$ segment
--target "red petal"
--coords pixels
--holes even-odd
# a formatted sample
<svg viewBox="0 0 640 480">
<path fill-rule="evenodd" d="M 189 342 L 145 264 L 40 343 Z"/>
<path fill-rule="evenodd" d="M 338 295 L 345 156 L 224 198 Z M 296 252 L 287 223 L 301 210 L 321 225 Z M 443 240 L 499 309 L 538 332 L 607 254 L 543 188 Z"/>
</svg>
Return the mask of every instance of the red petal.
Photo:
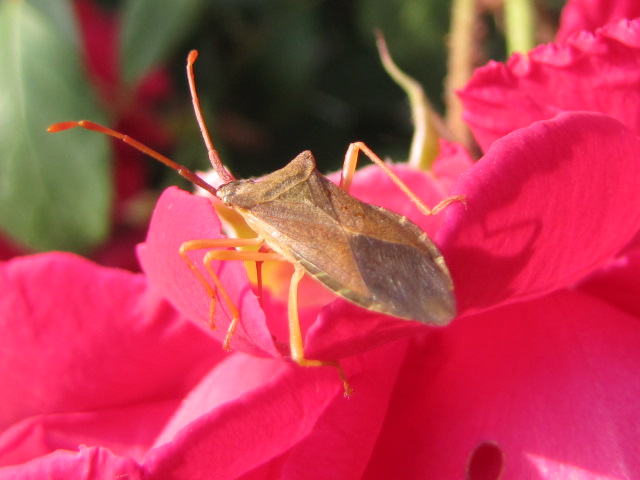
<svg viewBox="0 0 640 480">
<path fill-rule="evenodd" d="M 220 224 L 210 200 L 189 194 L 176 188 L 166 190 L 158 201 L 151 222 L 146 242 L 139 246 L 138 253 L 141 264 L 151 283 L 185 315 L 204 328 L 209 324 L 210 299 L 203 286 L 179 254 L 180 247 L 185 241 L 197 239 L 215 239 L 224 237 L 220 232 Z M 241 312 L 241 320 L 231 342 L 231 348 L 250 352 L 254 354 L 279 356 L 267 327 L 264 315 L 251 289 L 243 262 L 236 261 L 214 262 L 214 268 L 231 299 Z M 231 320 L 224 302 L 218 301 L 215 321 L 218 329 L 210 333 L 220 340 L 224 339 Z M 199 268 L 203 268 L 202 259 L 206 250 L 190 252 L 189 256 Z"/>
<path fill-rule="evenodd" d="M 197 478 L 199 472 L 206 472 L 210 478 L 237 478 L 241 475 L 272 478 L 359 478 L 366 466 L 385 412 L 397 372 L 402 362 L 406 344 L 397 343 L 347 362 L 344 366 L 354 390 L 352 397 L 345 398 L 335 370 L 331 368 L 303 368 L 268 359 L 255 358 L 241 353 L 234 354 L 218 372 L 212 372 L 185 401 L 183 410 L 176 415 L 159 440 L 160 445 L 148 455 L 145 466 L 153 473 L 166 478 Z"/>
<path fill-rule="evenodd" d="M 470 155 L 461 145 L 440 139 L 440 152 L 433 165 L 432 172 L 442 186 L 444 186 L 448 193 L 452 184 L 457 180 L 459 176 L 470 168 L 474 163 Z"/>
<path fill-rule="evenodd" d="M 622 19 L 631 19 L 640 16 L 640 3 L 636 0 L 569 0 L 562 11 L 560 27 L 556 37 L 558 41 L 564 41 L 572 34 L 583 30 L 594 31 L 598 28 L 611 23 L 616 22 Z"/>
<path fill-rule="evenodd" d="M 429 327 L 417 322 L 404 320 L 366 310 L 342 299 L 338 299 L 323 309 L 315 322 L 308 330 L 305 345 L 305 352 L 310 358 L 339 359 L 363 353 L 399 339 L 424 333 L 429 331 Z"/>
<path fill-rule="evenodd" d="M 39 457 L 51 461 L 56 458 L 50 454 L 58 450 L 65 450 L 75 452 L 83 445 L 99 446 L 107 449 L 116 454 L 126 456 L 141 461 L 172 414 L 180 404 L 180 398 L 171 401 L 145 402 L 138 404 L 86 412 L 55 413 L 30 417 L 13 425 L 0 434 L 0 465 L 20 465 L 28 471 L 30 462 Z"/>
<path fill-rule="evenodd" d="M 5 431 L 0 440 L 0 454 L 4 460 L 17 457 L 24 461 L 35 455 L 81 443 L 105 443 L 118 446 L 118 453 L 131 454 L 149 447 L 150 438 L 138 433 L 160 428 L 169 412 L 153 406 L 183 396 L 224 353 L 219 351 L 211 339 L 180 316 L 165 302 L 149 292 L 144 277 L 124 271 L 101 267 L 79 257 L 60 252 L 13 259 L 0 265 L 0 334 L 2 341 L 0 352 L 0 405 L 0 430 L 13 425 L 14 434 Z M 123 416 L 131 406 L 144 406 L 156 414 L 129 416 L 130 421 L 114 434 L 114 410 L 122 409 Z M 15 431 L 24 433 L 16 438 Z"/>
<path fill-rule="evenodd" d="M 107 13 L 96 6 L 94 2 L 86 0 L 75 0 L 74 5 L 79 22 L 79 26 L 83 37 L 83 53 L 87 67 L 91 76 L 93 76 L 97 87 L 104 99 L 111 99 L 118 86 L 120 75 L 117 57 L 118 48 L 117 43 L 117 20 L 114 15 Z"/>
<path fill-rule="evenodd" d="M 530 52 L 527 57 L 518 54 L 511 57 L 506 65 L 494 62 L 477 70 L 469 83 L 460 93 L 465 109 L 465 116 L 483 150 L 488 149 L 492 142 L 510 132 L 539 120 L 551 118 L 564 111 L 596 111 L 608 114 L 619 120 L 636 133 L 640 134 L 640 72 L 638 60 L 640 56 L 640 20 L 629 22 L 624 21 L 600 30 L 593 34 L 582 34 L 571 37 L 565 45 L 552 44 L 538 47 Z"/>
<path fill-rule="evenodd" d="M 472 453 L 479 445 L 493 445 L 504 457 L 504 479 L 561 478 L 634 478 L 640 470 L 639 442 L 640 392 L 640 324 L 637 319 L 581 293 L 564 292 L 534 302 L 518 304 L 454 322 L 451 326 L 433 334 L 413 349 L 399 377 L 377 447 L 372 454 L 367 479 L 400 478 L 462 478 Z"/>
<path fill-rule="evenodd" d="M 318 418 L 335 397 L 342 399 L 342 387 L 334 368 L 304 368 L 288 365 L 278 360 L 260 358 L 238 352 L 230 357 L 219 370 L 212 371 L 191 394 L 159 440 L 159 446 L 150 452 L 145 462 L 146 468 L 163 478 L 197 478 L 204 471 L 209 478 L 234 478 L 259 466 L 296 444 L 312 430 Z"/>
<path fill-rule="evenodd" d="M 140 480 L 147 477 L 140 466 L 131 459 L 114 455 L 106 449 L 99 447 L 81 447 L 79 452 L 72 452 L 61 450 L 56 451 L 44 457 L 38 458 L 23 465 L 12 467 L 5 467 L 0 470 L 0 474 L 3 480 L 44 479 L 68 479 L 81 478 L 85 480 L 102 480 L 107 478 L 114 479 Z"/>
<path fill-rule="evenodd" d="M 602 299 L 610 303 L 623 311 L 640 318 L 640 302 L 637 301 L 640 297 L 640 250 L 636 250 L 621 258 L 601 270 L 597 272 L 580 285 L 580 289 L 594 296 Z"/>
<path fill-rule="evenodd" d="M 441 231 L 440 244 L 453 277 L 460 311 L 478 309 L 544 294 L 580 280 L 607 262 L 629 242 L 640 225 L 640 153 L 640 140 L 615 120 L 597 113 L 572 113 L 558 116 L 554 120 L 539 122 L 528 128 L 517 131 L 496 142 L 482 160 L 462 176 L 452 193 L 466 195 L 467 206 L 453 205 L 448 208 L 449 221 Z"/>
</svg>

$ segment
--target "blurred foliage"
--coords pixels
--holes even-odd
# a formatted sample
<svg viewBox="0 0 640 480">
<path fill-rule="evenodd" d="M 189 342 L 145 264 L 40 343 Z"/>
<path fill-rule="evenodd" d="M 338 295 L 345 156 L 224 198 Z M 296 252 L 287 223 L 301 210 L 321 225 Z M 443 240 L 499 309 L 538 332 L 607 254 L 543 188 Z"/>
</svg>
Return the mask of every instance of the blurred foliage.
<svg viewBox="0 0 640 480">
<path fill-rule="evenodd" d="M 422 83 L 435 106 L 442 110 L 443 82 L 446 72 L 446 36 L 449 26 L 450 0 L 182 0 L 171 2 L 160 0 L 93 0 L 105 13 L 115 16 L 120 23 L 118 53 L 122 83 L 118 91 L 122 98 L 131 98 L 140 80 L 152 69 L 168 68 L 174 83 L 173 93 L 159 104 L 156 114 L 175 142 L 172 150 L 162 152 L 194 169 L 207 169 L 207 159 L 190 106 L 184 68 L 188 50 L 197 49 L 196 78 L 207 122 L 224 161 L 238 177 L 262 175 L 282 166 L 304 149 L 313 150 L 321 171 L 338 170 L 349 142 L 363 140 L 381 155 L 402 161 L 408 153 L 412 131 L 409 109 L 404 93 L 385 74 L 375 49 L 374 28 L 380 28 L 386 36 L 391 54 L 402 69 Z M 0 132 L 0 143 L 5 144 L 2 191 L 4 231 L 20 243 L 36 249 L 68 249 L 84 251 L 107 239 L 104 225 L 110 218 L 104 203 L 110 201 L 111 177 L 104 171 L 104 142 L 88 131 L 45 135 L 47 123 L 81 118 L 117 120 L 113 107 L 122 100 L 114 98 L 98 112 L 91 77 L 79 78 L 82 48 L 71 0 L 15 0 L 1 3 L 4 14 L 11 8 L 33 13 L 46 37 L 39 40 L 3 36 L 3 71 L 10 69 L 18 80 L 8 86 L 0 112 L 0 122 L 22 132 L 11 134 L 32 145 L 27 160 L 15 158 L 16 143 Z M 505 54 L 499 22 L 487 14 L 481 63 L 490 57 L 500 59 Z M 153 165 L 155 188 L 180 181 L 176 174 L 161 165 Z M 547 21 L 555 22 L 562 2 L 557 0 L 537 1 Z M 33 225 L 27 228 L 6 227 L 11 212 L 25 211 Z M 49 235 L 62 216 L 71 220 L 59 226 L 76 237 L 73 241 Z M 38 71 L 15 68 L 24 59 L 43 63 Z M 20 91 L 28 101 L 8 107 Z M 40 91 L 44 77 L 51 92 L 45 99 Z M 76 158 L 82 159 L 93 173 L 78 168 Z M 6 53 L 11 41 L 12 52 L 21 52 L 21 58 Z M 17 164 L 29 167 L 16 176 Z M 24 192 L 13 199 L 8 198 L 17 190 Z M 53 184 L 42 185 L 49 178 Z"/>
<path fill-rule="evenodd" d="M 184 65 L 187 51 L 195 47 L 200 53 L 196 68 L 196 80 L 207 114 L 208 123 L 228 165 L 240 177 L 265 174 L 283 165 L 303 149 L 312 149 L 323 172 L 340 168 L 348 143 L 358 140 L 365 141 L 380 154 L 402 161 L 408 153 L 412 128 L 406 96 L 382 69 L 375 46 L 374 31 L 377 27 L 385 34 L 392 55 L 401 68 L 424 85 L 430 99 L 440 111 L 443 107 L 443 84 L 446 73 L 446 37 L 449 26 L 450 0 L 326 0 L 190 0 L 191 4 L 200 1 L 199 10 L 188 33 L 164 63 L 173 69 L 179 94 L 187 95 Z M 500 28 L 490 16 L 485 15 L 485 51 L 479 60 L 504 59 L 505 49 Z M 191 135 L 197 136 L 191 111 L 184 111 L 185 117 L 177 121 L 193 133 L 184 132 L 187 144 L 175 157 L 191 166 L 206 168 L 206 159 L 196 152 L 200 161 L 190 157 L 194 155 Z M 555 20 L 559 11 L 558 0 L 548 0 L 540 7 Z"/>
<path fill-rule="evenodd" d="M 102 118 L 77 56 L 76 35 L 69 13 L 59 8 L 54 16 L 47 2 L 0 2 L 0 101 L 0 221 L 6 234 L 35 249 L 42 250 L 53 248 L 76 250 L 103 240 L 108 232 L 111 186 L 106 138 L 88 138 L 75 132 L 63 139 L 46 135 L 45 128 L 58 117 L 94 116 L 98 121 Z"/>
</svg>

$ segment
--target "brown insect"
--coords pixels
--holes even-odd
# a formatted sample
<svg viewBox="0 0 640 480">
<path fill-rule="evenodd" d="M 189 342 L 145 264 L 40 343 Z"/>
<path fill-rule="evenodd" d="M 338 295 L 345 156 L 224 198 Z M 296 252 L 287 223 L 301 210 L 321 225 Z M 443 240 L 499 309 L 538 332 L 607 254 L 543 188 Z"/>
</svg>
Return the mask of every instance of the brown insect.
<svg viewBox="0 0 640 480">
<path fill-rule="evenodd" d="M 452 281 L 443 257 L 426 233 L 405 217 L 381 207 L 364 203 L 348 194 L 360 151 L 381 168 L 425 215 L 432 215 L 460 197 L 447 198 L 431 209 L 416 196 L 377 155 L 361 142 L 351 143 L 346 153 L 339 185 L 332 183 L 316 169 L 314 157 L 310 151 L 303 152 L 283 168 L 259 180 L 237 180 L 223 165 L 207 131 L 196 92 L 193 67 L 198 52 L 193 51 L 188 55 L 187 72 L 194 110 L 213 167 L 224 183 L 216 189 L 192 171 L 125 135 L 90 121 L 62 122 L 50 126 L 48 131 L 55 132 L 79 126 L 115 137 L 169 166 L 189 181 L 216 196 L 242 216 L 258 236 L 251 238 L 196 239 L 185 242 L 179 252 L 204 287 L 211 300 L 210 321 L 213 329 L 217 295 L 227 305 L 232 317 L 223 346 L 228 349 L 240 316 L 210 264 L 215 260 L 272 261 L 290 262 L 295 266 L 289 289 L 288 315 L 291 359 L 301 366 L 331 366 L 336 368 L 343 382 L 346 396 L 352 391 L 338 361 L 310 359 L 305 357 L 298 315 L 297 296 L 298 285 L 304 274 L 308 274 L 340 296 L 367 309 L 428 324 L 445 325 L 456 315 Z M 189 257 L 188 251 L 208 249 L 203 261 L 211 278 L 206 278 Z M 248 245 L 260 247 L 258 251 L 235 250 Z"/>
</svg>

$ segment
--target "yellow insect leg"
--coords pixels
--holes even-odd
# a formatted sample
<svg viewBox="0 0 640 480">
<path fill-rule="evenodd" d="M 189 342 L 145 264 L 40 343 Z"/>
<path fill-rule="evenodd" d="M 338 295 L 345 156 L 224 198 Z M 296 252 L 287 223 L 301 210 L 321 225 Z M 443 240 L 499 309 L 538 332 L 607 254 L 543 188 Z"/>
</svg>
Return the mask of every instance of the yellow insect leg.
<svg viewBox="0 0 640 480">
<path fill-rule="evenodd" d="M 375 154 L 367 145 L 362 142 L 356 142 L 350 144 L 346 153 L 340 180 L 340 187 L 347 192 L 349 191 L 355 171 L 357 166 L 358 156 L 360 152 L 364 153 L 371 161 L 382 169 L 387 175 L 409 198 L 420 210 L 424 214 L 428 216 L 437 213 L 454 201 L 458 201 L 465 202 L 464 196 L 453 196 L 444 199 L 432 208 L 428 207 L 389 167 L 386 163 Z"/>
<path fill-rule="evenodd" d="M 216 297 L 220 296 L 227 306 L 232 318 L 223 346 L 228 351 L 231 338 L 239 320 L 239 312 L 220 281 L 212 266 L 212 262 L 216 260 L 231 260 L 254 261 L 258 262 L 270 260 L 282 260 L 281 255 L 271 252 L 256 252 L 232 250 L 220 250 L 220 248 L 235 248 L 243 246 L 259 246 L 265 242 L 261 237 L 246 239 L 227 238 L 219 239 L 202 239 L 187 241 L 181 245 L 180 254 L 204 288 L 211 300 L 210 305 L 209 317 L 210 327 L 216 330 L 215 321 Z M 201 249 L 212 249 L 205 255 L 203 262 L 210 278 L 211 283 L 189 257 L 188 252 Z"/>
<path fill-rule="evenodd" d="M 329 366 L 336 368 L 343 383 L 344 391 L 344 395 L 348 396 L 353 392 L 348 382 L 346 376 L 339 362 L 335 361 L 328 361 L 309 359 L 305 357 L 298 312 L 298 284 L 306 272 L 300 267 L 294 264 L 295 270 L 290 285 L 288 305 L 288 312 L 290 339 L 290 350 L 292 359 L 300 366 L 308 367 Z"/>
<path fill-rule="evenodd" d="M 240 319 L 239 311 L 229 297 L 212 266 L 212 262 L 218 260 L 233 260 L 258 262 L 269 261 L 284 261 L 285 259 L 279 254 L 275 252 L 260 252 L 229 250 L 210 250 L 205 256 L 203 260 L 204 265 L 215 284 L 216 289 L 229 309 L 232 316 L 232 320 L 228 328 L 226 336 L 222 346 L 226 350 L 230 350 L 230 342 L 234 332 Z"/>
<path fill-rule="evenodd" d="M 210 313 L 210 322 L 211 328 L 215 329 L 214 319 L 217 294 L 225 303 L 232 317 L 222 348 L 229 350 L 230 341 L 240 319 L 238 308 L 232 301 L 221 282 L 213 267 L 212 262 L 217 261 L 234 260 L 260 262 L 267 261 L 289 261 L 281 255 L 275 252 L 226 250 L 221 248 L 237 247 L 251 245 L 262 245 L 264 240 L 258 237 L 251 239 L 208 239 L 193 240 L 183 243 L 180 249 L 180 254 L 203 286 L 211 300 Z M 305 358 L 298 312 L 298 285 L 305 272 L 301 267 L 294 265 L 295 269 L 290 285 L 288 307 L 291 358 L 299 365 L 307 367 L 322 366 L 330 366 L 336 368 L 343 383 L 345 396 L 349 396 L 352 391 L 345 374 L 339 362 L 310 359 Z M 211 282 L 205 276 L 188 256 L 188 252 L 201 249 L 213 249 L 206 253 L 203 262 Z"/>
</svg>

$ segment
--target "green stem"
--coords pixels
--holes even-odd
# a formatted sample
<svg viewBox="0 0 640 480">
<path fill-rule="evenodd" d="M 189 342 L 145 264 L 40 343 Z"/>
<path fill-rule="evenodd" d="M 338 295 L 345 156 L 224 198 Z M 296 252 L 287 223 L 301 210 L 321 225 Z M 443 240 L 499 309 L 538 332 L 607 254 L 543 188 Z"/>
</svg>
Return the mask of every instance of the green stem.
<svg viewBox="0 0 640 480">
<path fill-rule="evenodd" d="M 439 151 L 439 137 L 438 126 L 439 120 L 420 83 L 402 71 L 392 59 L 383 36 L 380 32 L 376 32 L 378 50 L 384 68 L 394 81 L 404 90 L 408 97 L 411 109 L 412 118 L 414 125 L 414 132 L 410 150 L 408 163 L 415 168 L 423 170 L 429 170 Z"/>
<path fill-rule="evenodd" d="M 510 55 L 515 52 L 526 52 L 532 49 L 535 45 L 535 35 L 534 31 L 535 15 L 533 0 L 504 0 L 504 7 L 505 29 L 507 52 Z"/>
<path fill-rule="evenodd" d="M 449 46 L 448 74 L 445 87 L 446 107 L 446 124 L 454 139 L 461 143 L 469 149 L 472 142 L 470 131 L 462 119 L 463 107 L 455 92 L 459 88 L 463 87 L 470 78 L 473 66 L 474 43 L 476 27 L 476 0 L 453 0 Z"/>
</svg>

